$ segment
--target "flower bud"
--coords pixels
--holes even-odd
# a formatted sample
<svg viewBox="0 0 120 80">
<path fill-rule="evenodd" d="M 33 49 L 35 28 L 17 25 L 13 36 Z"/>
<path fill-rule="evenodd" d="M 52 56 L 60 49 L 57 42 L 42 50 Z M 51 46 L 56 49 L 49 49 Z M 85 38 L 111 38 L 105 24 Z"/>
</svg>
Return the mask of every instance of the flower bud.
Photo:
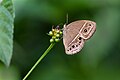
<svg viewBox="0 0 120 80">
<path fill-rule="evenodd" d="M 60 35 L 62 35 L 62 31 L 60 31 Z"/>
<path fill-rule="evenodd" d="M 56 29 L 52 29 L 53 33 L 55 30 Z"/>
<path fill-rule="evenodd" d="M 50 30 L 49 35 L 52 36 L 53 34 L 52 30 L 51 32 Z"/>
<path fill-rule="evenodd" d="M 56 37 L 57 36 L 52 36 L 52 39 L 55 39 Z"/>
<path fill-rule="evenodd" d="M 50 39 L 50 43 L 53 43 L 54 41 L 54 39 Z"/>
<path fill-rule="evenodd" d="M 57 33 L 59 33 L 61 31 L 57 29 L 56 32 Z"/>
<path fill-rule="evenodd" d="M 56 34 L 56 37 L 60 37 L 60 34 Z"/>
<path fill-rule="evenodd" d="M 59 42 L 61 40 L 57 38 L 56 37 L 55 42 Z"/>
</svg>

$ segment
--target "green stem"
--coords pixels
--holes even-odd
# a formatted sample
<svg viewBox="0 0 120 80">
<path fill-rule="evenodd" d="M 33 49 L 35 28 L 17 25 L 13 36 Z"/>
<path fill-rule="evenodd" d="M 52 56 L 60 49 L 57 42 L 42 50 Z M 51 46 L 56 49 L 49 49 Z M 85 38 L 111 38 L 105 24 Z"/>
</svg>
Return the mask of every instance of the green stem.
<svg viewBox="0 0 120 80">
<path fill-rule="evenodd" d="M 55 44 L 56 43 L 51 43 L 50 45 L 40 58 L 38 60 L 30 70 L 22 80 L 26 80 L 26 79 L 36 67 L 40 62 L 47 54 L 53 47 Z"/>
</svg>

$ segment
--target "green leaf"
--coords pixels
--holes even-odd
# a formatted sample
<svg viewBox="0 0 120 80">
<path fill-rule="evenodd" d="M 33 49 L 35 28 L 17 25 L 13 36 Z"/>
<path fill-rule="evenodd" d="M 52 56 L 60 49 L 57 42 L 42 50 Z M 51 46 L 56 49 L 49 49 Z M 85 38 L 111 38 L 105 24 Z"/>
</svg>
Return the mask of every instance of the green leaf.
<svg viewBox="0 0 120 80">
<path fill-rule="evenodd" d="M 12 0 L 2 0 L 2 2 L 0 2 L 0 60 L 7 66 L 9 66 L 12 55 L 13 47 L 13 30 L 14 16 L 14 11 L 13 7 Z"/>
</svg>

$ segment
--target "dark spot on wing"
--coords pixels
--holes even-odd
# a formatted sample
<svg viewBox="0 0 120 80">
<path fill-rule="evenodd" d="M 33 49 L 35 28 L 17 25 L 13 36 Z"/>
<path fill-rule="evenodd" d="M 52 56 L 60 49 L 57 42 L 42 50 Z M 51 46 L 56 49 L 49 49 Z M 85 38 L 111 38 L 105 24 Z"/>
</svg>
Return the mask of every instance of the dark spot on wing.
<svg viewBox="0 0 120 80">
<path fill-rule="evenodd" d="M 73 48 L 76 46 L 72 45 L 72 49 Z"/>
<path fill-rule="evenodd" d="M 81 43 L 81 41 L 78 42 Z"/>
<path fill-rule="evenodd" d="M 88 25 L 91 26 L 91 24 Z"/>
<path fill-rule="evenodd" d="M 80 40 L 83 38 L 79 37 L 79 41 Z"/>
<path fill-rule="evenodd" d="M 87 32 L 87 29 L 84 29 L 84 32 Z"/>
</svg>

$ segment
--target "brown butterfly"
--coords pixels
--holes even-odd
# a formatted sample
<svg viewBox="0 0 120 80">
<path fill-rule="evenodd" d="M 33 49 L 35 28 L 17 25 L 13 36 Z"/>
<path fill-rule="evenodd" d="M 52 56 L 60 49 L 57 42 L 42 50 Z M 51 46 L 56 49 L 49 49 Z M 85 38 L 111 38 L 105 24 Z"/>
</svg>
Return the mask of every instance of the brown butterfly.
<svg viewBox="0 0 120 80">
<path fill-rule="evenodd" d="M 65 48 L 65 50 L 66 54 L 74 54 L 79 52 L 83 47 L 86 40 L 90 39 L 96 30 L 96 23 L 92 21 L 88 20 L 77 20 L 79 21 L 75 21 L 67 25 L 64 25 L 63 32 L 63 41 Z"/>
</svg>

